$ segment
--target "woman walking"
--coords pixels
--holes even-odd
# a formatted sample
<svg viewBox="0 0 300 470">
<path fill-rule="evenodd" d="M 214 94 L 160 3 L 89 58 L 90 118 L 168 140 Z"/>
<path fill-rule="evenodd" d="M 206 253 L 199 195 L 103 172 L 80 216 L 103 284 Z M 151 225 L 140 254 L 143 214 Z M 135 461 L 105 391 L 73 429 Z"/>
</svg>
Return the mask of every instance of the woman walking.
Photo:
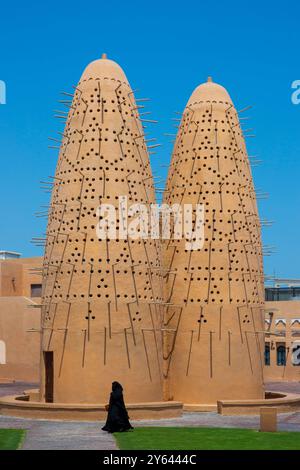
<svg viewBox="0 0 300 470">
<path fill-rule="evenodd" d="M 134 428 L 130 424 L 127 411 L 125 405 L 123 395 L 123 388 L 121 384 L 116 381 L 112 383 L 112 391 L 110 395 L 110 399 L 108 407 L 108 414 L 105 426 L 101 429 L 110 433 L 119 432 L 124 432 Z"/>
</svg>

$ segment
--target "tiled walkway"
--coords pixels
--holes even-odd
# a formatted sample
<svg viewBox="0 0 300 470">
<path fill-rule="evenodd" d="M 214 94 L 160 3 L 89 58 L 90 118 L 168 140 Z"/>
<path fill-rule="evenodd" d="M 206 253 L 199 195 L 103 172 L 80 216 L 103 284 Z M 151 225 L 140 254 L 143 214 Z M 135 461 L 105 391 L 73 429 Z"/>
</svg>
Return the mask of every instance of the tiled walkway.
<svg viewBox="0 0 300 470">
<path fill-rule="evenodd" d="M 39 387 L 39 384 L 35 383 L 24 382 L 20 382 L 4 384 L 0 382 L 0 396 L 12 395 L 23 394 L 24 390 L 26 390 L 35 389 Z"/>
<path fill-rule="evenodd" d="M 203 413 L 184 413 L 181 418 L 152 421 L 146 420 L 137 422 L 133 422 L 133 426 L 158 426 L 193 427 L 220 427 L 224 428 L 228 427 L 237 428 L 259 429 L 259 416 L 224 416 L 220 415 L 215 412 Z M 296 431 L 300 432 L 300 413 L 286 413 L 278 415 L 278 430 L 283 431 Z"/>
<path fill-rule="evenodd" d="M 25 440 L 21 449 L 28 450 L 58 450 L 62 449 L 67 450 L 79 450 L 83 449 L 98 450 L 111 450 L 117 448 L 113 436 L 101 430 L 103 424 L 98 422 L 58 421 L 37 420 L 16 418 L 0 415 L 0 428 L 21 428 L 27 430 Z M 38 388 L 38 384 L 32 383 L 19 383 L 10 384 L 0 384 L 0 396 L 22 394 L 25 389 Z"/>
<path fill-rule="evenodd" d="M 101 423 L 95 422 L 73 422 L 36 420 L 15 418 L 6 416 L 0 416 L 0 428 L 26 429 L 27 433 L 22 448 L 24 450 L 112 450 L 117 448 L 113 436 L 101 430 Z"/>
</svg>

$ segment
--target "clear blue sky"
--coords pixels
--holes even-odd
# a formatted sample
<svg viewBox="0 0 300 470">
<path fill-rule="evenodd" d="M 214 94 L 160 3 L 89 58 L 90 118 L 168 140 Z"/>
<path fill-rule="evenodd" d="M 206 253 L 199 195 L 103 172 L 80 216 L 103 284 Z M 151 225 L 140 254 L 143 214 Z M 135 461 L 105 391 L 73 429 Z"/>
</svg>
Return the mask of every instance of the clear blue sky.
<svg viewBox="0 0 300 470">
<path fill-rule="evenodd" d="M 264 165 L 254 169 L 255 186 L 271 194 L 269 200 L 259 202 L 261 216 L 275 221 L 275 225 L 263 231 L 263 243 L 276 245 L 277 254 L 265 259 L 265 273 L 300 278 L 299 229 L 300 159 L 300 106 L 291 104 L 291 83 L 300 78 L 299 55 L 299 27 L 300 1 L 216 1 L 187 0 L 182 2 L 166 0 L 144 2 L 127 0 L 72 2 L 54 0 L 50 2 L 2 2 L 0 35 L 1 45 L 0 78 L 7 84 L 7 105 L 0 105 L 1 174 L 0 199 L 1 216 L 0 249 L 18 250 L 25 256 L 41 255 L 41 250 L 29 244 L 32 236 L 41 236 L 45 230 L 45 222 L 34 217 L 34 211 L 47 201 L 47 195 L 40 192 L 39 181 L 55 172 L 56 152 L 48 149 L 47 137 L 60 128 L 53 116 L 53 110 L 58 108 L 59 92 L 76 84 L 85 66 L 105 52 L 123 67 L 132 86 L 141 90 L 140 96 L 151 97 L 149 108 L 161 124 L 153 128 L 153 133 L 164 145 L 153 159 L 154 170 L 165 175 L 165 170 L 158 165 L 168 163 L 172 147 L 164 133 L 174 132 L 171 119 L 176 111 L 182 111 L 193 89 L 210 75 L 227 88 L 238 109 L 252 103 L 251 124 L 257 137 L 248 143 L 248 153 L 258 155 Z"/>
</svg>

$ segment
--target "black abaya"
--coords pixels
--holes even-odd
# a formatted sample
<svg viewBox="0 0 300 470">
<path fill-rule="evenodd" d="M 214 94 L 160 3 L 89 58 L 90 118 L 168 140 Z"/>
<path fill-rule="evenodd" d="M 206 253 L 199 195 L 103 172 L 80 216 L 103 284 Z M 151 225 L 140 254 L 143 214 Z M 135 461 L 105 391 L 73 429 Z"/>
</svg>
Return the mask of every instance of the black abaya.
<svg viewBox="0 0 300 470">
<path fill-rule="evenodd" d="M 102 430 L 112 433 L 115 432 L 123 432 L 133 428 L 130 423 L 127 411 L 124 403 L 123 394 L 123 389 L 121 385 L 117 382 L 113 382 L 112 387 L 112 391 L 110 395 L 110 399 L 109 403 L 108 414 L 106 423 Z"/>
</svg>

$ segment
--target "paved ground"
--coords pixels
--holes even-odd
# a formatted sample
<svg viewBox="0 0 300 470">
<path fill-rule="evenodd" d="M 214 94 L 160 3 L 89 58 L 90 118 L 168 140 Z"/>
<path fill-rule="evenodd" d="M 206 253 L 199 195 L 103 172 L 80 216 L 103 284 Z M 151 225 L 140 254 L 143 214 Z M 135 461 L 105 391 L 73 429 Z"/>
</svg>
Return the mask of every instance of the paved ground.
<svg viewBox="0 0 300 470">
<path fill-rule="evenodd" d="M 111 450 L 117 448 L 113 436 L 101 430 L 101 423 L 96 422 L 54 421 L 36 420 L 16 418 L 5 416 L 0 416 L 0 428 L 26 429 L 27 433 L 22 448 L 24 450 Z"/>
<path fill-rule="evenodd" d="M 300 395 L 300 382 L 269 382 L 265 384 L 265 389 L 268 390 L 283 392 L 292 393 L 299 393 Z"/>
<path fill-rule="evenodd" d="M 13 395 L 21 394 L 26 390 L 34 389 L 39 387 L 39 383 L 27 382 L 16 382 L 12 383 L 4 384 L 0 382 L 0 396 Z"/>
<path fill-rule="evenodd" d="M 211 412 L 207 413 L 184 413 L 181 418 L 155 421 L 146 420 L 137 422 L 133 421 L 133 425 L 137 427 L 144 426 L 156 426 L 201 427 L 219 427 L 224 428 L 228 427 L 235 428 L 240 428 L 259 429 L 259 416 L 224 416 L 220 415 L 215 412 Z M 281 431 L 300 431 L 300 413 L 286 413 L 278 415 L 278 429 Z"/>
<path fill-rule="evenodd" d="M 0 428 L 20 428 L 28 430 L 26 436 L 22 449 L 25 450 L 74 450 L 78 449 L 101 450 L 112 450 L 117 448 L 113 436 L 102 431 L 101 428 L 104 423 L 98 422 L 52 421 L 23 419 L 4 416 L 0 416 Z M 197 427 L 225 427 L 259 429 L 259 416 L 222 416 L 215 413 L 184 413 L 181 418 L 160 420 L 155 420 L 131 421 L 134 427 L 148 426 Z M 282 431 L 295 431 L 300 432 L 300 413 L 287 413 L 278 415 L 278 429 Z"/>
<path fill-rule="evenodd" d="M 45 450 L 49 449 L 54 450 L 79 450 L 83 449 L 98 450 L 109 450 L 117 448 L 113 436 L 101 430 L 103 424 L 95 422 L 73 422 L 36 420 L 16 418 L 0 415 L 0 428 L 21 428 L 27 430 L 26 437 L 22 447 L 25 450 Z M 32 383 L 17 382 L 10 384 L 0 384 L 0 396 L 22 394 L 25 389 L 38 388 L 38 384 Z"/>
<path fill-rule="evenodd" d="M 62 449 L 69 450 L 83 449 L 100 450 L 112 450 L 117 448 L 113 437 L 101 430 L 103 423 L 99 422 L 54 421 L 36 420 L 16 418 L 0 415 L 0 428 L 18 428 L 27 429 L 27 434 L 22 449 L 43 450 L 49 449 L 56 450 Z M 184 413 L 182 417 L 173 419 L 155 420 L 132 421 L 133 426 L 137 427 L 144 426 L 175 426 L 182 427 L 186 426 L 251 428 L 254 429 L 259 429 L 259 416 L 222 416 L 215 413 Z M 293 413 L 278 414 L 278 429 L 282 431 L 296 431 L 300 432 L 300 412 Z M 36 384 L 15 383 L 7 385 L 0 384 L 0 396 L 22 392 L 24 389 L 35 388 Z M 270 383 L 266 385 L 266 389 L 296 393 L 300 391 L 300 383 L 289 382 L 291 383 Z"/>
</svg>

